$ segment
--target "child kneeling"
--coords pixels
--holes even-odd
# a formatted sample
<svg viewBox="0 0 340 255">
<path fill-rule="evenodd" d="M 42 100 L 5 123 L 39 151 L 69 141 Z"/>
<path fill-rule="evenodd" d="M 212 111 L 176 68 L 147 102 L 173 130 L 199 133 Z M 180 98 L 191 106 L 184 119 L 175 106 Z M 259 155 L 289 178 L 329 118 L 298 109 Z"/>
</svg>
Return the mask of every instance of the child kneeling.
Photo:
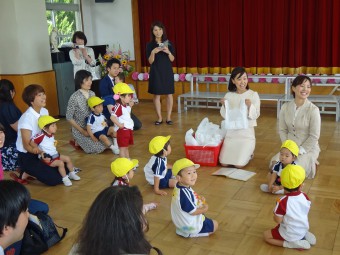
<svg viewBox="0 0 340 255">
<path fill-rule="evenodd" d="M 56 148 L 56 142 L 54 136 L 57 130 L 56 122 L 60 120 L 47 115 L 45 115 L 38 118 L 38 125 L 42 132 L 31 139 L 30 144 L 33 148 L 38 146 L 42 152 L 40 156 L 44 163 L 52 167 L 58 167 L 59 172 L 62 177 L 62 180 L 65 186 L 71 186 L 72 184 L 70 179 L 75 180 L 80 180 L 80 177 L 74 172 L 75 168 L 72 163 L 71 159 L 67 156 L 59 154 Z M 65 162 L 69 171 L 70 169 L 69 175 L 66 174 L 65 165 Z"/>
<path fill-rule="evenodd" d="M 171 212 L 172 220 L 176 227 L 176 234 L 185 237 L 195 237 L 208 236 L 216 231 L 218 227 L 217 221 L 209 219 L 204 215 L 208 210 L 208 205 L 205 200 L 205 198 L 197 195 L 191 187 L 194 186 L 197 179 L 197 174 L 196 170 L 201 166 L 185 158 L 175 161 L 172 170 L 178 181 L 174 189 L 171 204 Z"/>
<path fill-rule="evenodd" d="M 274 221 L 279 224 L 273 229 L 264 232 L 264 239 L 267 243 L 278 246 L 282 246 L 287 248 L 306 249 L 310 249 L 311 245 L 316 245 L 316 238 L 309 230 L 308 214 L 310 209 L 311 202 L 305 193 L 301 192 L 305 178 L 305 171 L 301 166 L 289 164 L 284 168 L 281 174 L 281 182 L 285 191 L 285 196 L 281 197 L 279 201 L 276 204 L 274 211 Z"/>
</svg>

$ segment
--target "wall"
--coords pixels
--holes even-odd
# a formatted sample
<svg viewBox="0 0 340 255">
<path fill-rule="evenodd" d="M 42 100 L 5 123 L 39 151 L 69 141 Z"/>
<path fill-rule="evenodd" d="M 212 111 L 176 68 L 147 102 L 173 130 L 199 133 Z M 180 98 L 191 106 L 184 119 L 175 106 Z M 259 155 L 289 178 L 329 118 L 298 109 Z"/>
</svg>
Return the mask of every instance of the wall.
<svg viewBox="0 0 340 255">
<path fill-rule="evenodd" d="M 84 29 L 84 33 L 86 34 L 88 41 L 88 45 L 95 45 L 108 44 L 111 50 L 113 44 L 120 45 L 124 51 L 130 50 L 131 59 L 135 59 L 134 49 L 133 28 L 132 23 L 131 0 L 116 0 L 112 3 L 97 3 L 93 0 L 82 0 L 82 6 Z"/>
<path fill-rule="evenodd" d="M 52 69 L 49 45 L 49 38 L 47 29 L 46 16 L 45 1 L 41 0 L 7 0 L 3 1 L 0 1 L 0 15 L 3 22 L 0 22 L 0 31 L 1 35 L 0 40 L 0 74 L 23 74 L 34 73 L 44 71 L 48 71 Z"/>
</svg>

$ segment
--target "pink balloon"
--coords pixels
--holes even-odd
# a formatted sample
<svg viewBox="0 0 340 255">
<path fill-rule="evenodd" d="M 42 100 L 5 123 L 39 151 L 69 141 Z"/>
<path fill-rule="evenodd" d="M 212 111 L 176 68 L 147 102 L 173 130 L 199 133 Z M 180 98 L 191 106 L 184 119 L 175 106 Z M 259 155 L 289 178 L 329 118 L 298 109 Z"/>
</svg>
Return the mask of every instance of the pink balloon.
<svg viewBox="0 0 340 255">
<path fill-rule="evenodd" d="M 220 77 L 219 76 L 218 81 L 222 82 L 226 82 L 226 78 L 224 77 Z"/>
<path fill-rule="evenodd" d="M 137 79 L 138 81 L 138 72 L 133 72 L 131 78 L 132 76 L 132 79 L 136 81 Z"/>
<path fill-rule="evenodd" d="M 272 81 L 272 83 L 279 83 L 278 78 L 273 78 Z"/>
<path fill-rule="evenodd" d="M 143 79 L 146 80 L 150 79 L 149 78 L 149 74 L 148 73 L 144 73 L 143 75 Z"/>
<path fill-rule="evenodd" d="M 185 81 L 185 74 L 183 73 L 179 75 L 179 80 L 181 81 Z"/>
<path fill-rule="evenodd" d="M 205 81 L 212 81 L 212 77 L 205 77 Z"/>
</svg>

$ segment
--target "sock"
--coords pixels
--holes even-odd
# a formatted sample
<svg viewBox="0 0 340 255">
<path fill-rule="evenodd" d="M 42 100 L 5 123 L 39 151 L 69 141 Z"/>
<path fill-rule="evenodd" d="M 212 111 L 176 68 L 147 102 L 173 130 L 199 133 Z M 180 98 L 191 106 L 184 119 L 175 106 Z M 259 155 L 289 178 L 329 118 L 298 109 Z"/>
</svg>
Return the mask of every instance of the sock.
<svg viewBox="0 0 340 255">
<path fill-rule="evenodd" d="M 113 138 L 113 143 L 114 147 L 118 147 L 117 138 Z"/>
</svg>

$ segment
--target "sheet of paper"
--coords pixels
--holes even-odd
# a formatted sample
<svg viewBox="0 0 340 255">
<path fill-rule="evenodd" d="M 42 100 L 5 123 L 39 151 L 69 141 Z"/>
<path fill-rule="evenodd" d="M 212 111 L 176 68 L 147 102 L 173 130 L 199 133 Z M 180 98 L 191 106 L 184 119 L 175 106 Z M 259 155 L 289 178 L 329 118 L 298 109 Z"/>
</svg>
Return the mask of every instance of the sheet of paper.
<svg viewBox="0 0 340 255">
<path fill-rule="evenodd" d="M 256 174 L 255 172 L 234 168 L 220 168 L 220 169 L 213 173 L 211 174 L 214 175 L 223 175 L 230 178 L 238 180 L 246 181 Z"/>
</svg>

